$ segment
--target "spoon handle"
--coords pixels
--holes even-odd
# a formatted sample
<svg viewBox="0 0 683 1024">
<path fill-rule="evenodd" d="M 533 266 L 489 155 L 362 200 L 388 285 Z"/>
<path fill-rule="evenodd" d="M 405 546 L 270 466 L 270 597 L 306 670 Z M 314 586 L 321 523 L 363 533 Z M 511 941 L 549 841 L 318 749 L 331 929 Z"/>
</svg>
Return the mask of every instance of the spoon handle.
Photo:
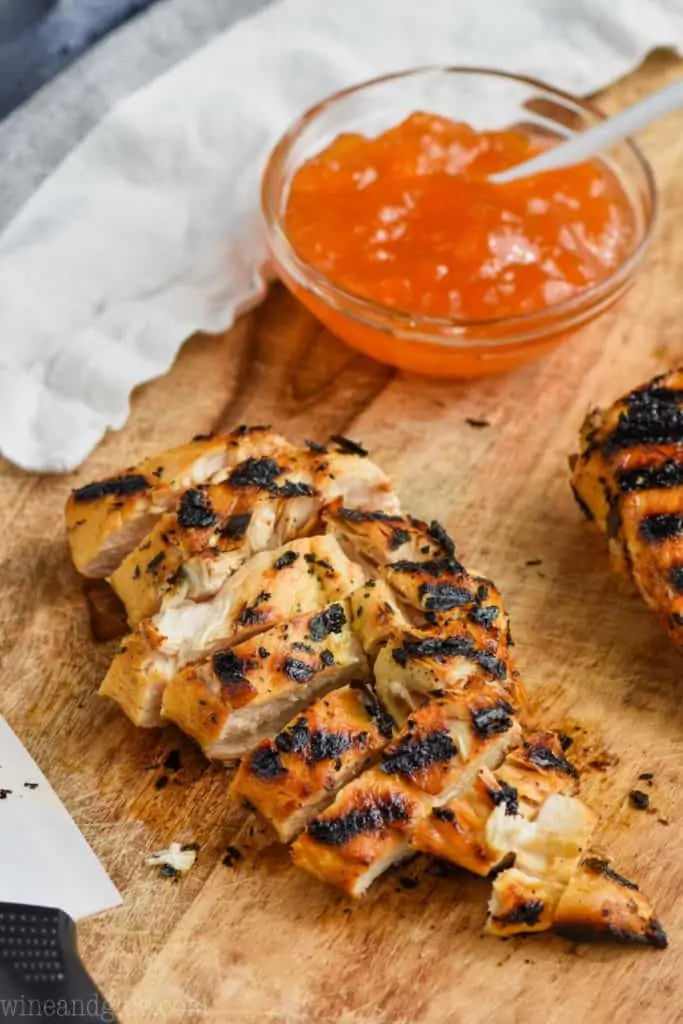
<svg viewBox="0 0 683 1024">
<path fill-rule="evenodd" d="M 683 107 L 683 82 L 682 78 L 593 127 L 580 133 L 532 158 L 496 174 L 490 176 L 489 180 L 498 184 L 509 183 L 533 174 L 573 165 L 594 156 L 661 117 Z"/>
</svg>

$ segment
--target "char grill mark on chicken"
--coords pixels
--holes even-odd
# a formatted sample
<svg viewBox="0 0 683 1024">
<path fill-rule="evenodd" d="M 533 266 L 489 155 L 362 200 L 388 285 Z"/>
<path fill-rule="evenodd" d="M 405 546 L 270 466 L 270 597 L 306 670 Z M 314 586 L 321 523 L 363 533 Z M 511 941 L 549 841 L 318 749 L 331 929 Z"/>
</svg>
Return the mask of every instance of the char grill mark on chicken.
<svg viewBox="0 0 683 1024">
<path fill-rule="evenodd" d="M 616 569 L 632 578 L 646 602 L 660 617 L 675 643 L 683 644 L 683 409 L 683 371 L 677 370 L 657 378 L 627 395 L 605 410 L 593 412 L 584 423 L 581 434 L 581 452 L 570 460 L 573 490 L 584 513 L 606 534 L 612 561 Z"/>
</svg>

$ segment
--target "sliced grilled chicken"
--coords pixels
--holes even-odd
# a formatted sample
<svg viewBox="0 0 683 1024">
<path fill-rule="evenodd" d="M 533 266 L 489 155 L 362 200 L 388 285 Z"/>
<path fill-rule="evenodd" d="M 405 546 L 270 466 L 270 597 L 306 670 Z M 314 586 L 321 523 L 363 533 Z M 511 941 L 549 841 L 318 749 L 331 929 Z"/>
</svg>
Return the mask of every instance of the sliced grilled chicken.
<svg viewBox="0 0 683 1024">
<path fill-rule="evenodd" d="M 386 748 L 377 767 L 369 769 L 345 787 L 330 806 L 311 822 L 291 847 L 295 863 L 322 879 L 338 886 L 353 896 L 362 895 L 375 878 L 391 865 L 411 855 L 410 836 L 434 805 L 443 803 L 469 788 L 481 767 L 497 768 L 510 748 L 519 742 L 522 731 L 512 715 L 501 716 L 497 696 L 490 695 L 483 679 L 480 685 L 430 701 L 414 712 L 397 739 Z"/>
<path fill-rule="evenodd" d="M 146 726 L 161 725 L 161 693 L 164 684 L 186 664 L 200 660 L 218 648 L 238 643 L 287 619 L 306 612 L 316 612 L 329 603 L 346 597 L 363 582 L 363 571 L 347 559 L 332 536 L 318 536 L 294 541 L 280 548 L 258 554 L 228 578 L 212 600 L 200 603 L 184 600 L 164 606 L 157 615 L 142 622 L 138 629 L 123 641 L 122 650 L 114 659 L 99 691 L 117 701 L 135 724 Z"/>
<path fill-rule="evenodd" d="M 313 488 L 309 456 L 293 451 L 278 457 L 251 458 L 236 466 L 222 482 L 188 490 L 182 494 L 176 510 L 161 517 L 147 538 L 126 557 L 109 581 L 125 605 L 131 627 L 157 612 L 167 595 L 201 601 L 215 594 L 225 579 L 255 553 L 280 546 L 288 541 L 312 533 L 323 500 Z"/>
<path fill-rule="evenodd" d="M 418 561 L 398 561 L 385 566 L 381 576 L 392 588 L 404 606 L 420 613 L 423 627 L 431 626 L 441 632 L 456 623 L 462 623 L 478 644 L 502 659 L 507 658 L 511 647 L 509 620 L 504 608 L 500 593 L 491 581 L 483 577 L 470 574 L 460 563 L 451 557 L 440 559 L 425 559 Z"/>
<path fill-rule="evenodd" d="M 430 631 L 412 629 L 401 633 L 385 645 L 378 654 L 374 667 L 377 694 L 394 718 L 401 721 L 424 701 L 461 687 L 482 675 L 487 679 L 491 692 L 496 692 L 503 716 L 511 712 L 517 705 L 517 683 L 510 675 L 507 664 L 484 646 L 479 646 L 470 632 L 456 623 L 446 631 L 437 635 Z"/>
<path fill-rule="evenodd" d="M 283 451 L 291 447 L 280 435 L 264 427 L 239 427 L 230 434 L 199 437 L 189 443 L 149 458 L 117 475 L 77 488 L 69 498 L 65 510 L 68 541 L 75 566 L 85 576 L 100 577 L 110 575 L 125 557 L 148 533 L 160 515 L 174 506 L 180 494 L 187 489 L 217 477 L 245 459 Z"/>
<path fill-rule="evenodd" d="M 363 446 L 340 435 L 333 435 L 326 446 L 307 442 L 313 457 L 314 486 L 330 503 L 340 498 L 348 506 L 354 508 L 375 508 L 390 513 L 400 513 L 400 505 L 390 480 L 378 466 L 368 458 L 368 452 Z"/>
<path fill-rule="evenodd" d="M 370 689 L 359 683 L 336 690 L 317 700 L 289 722 L 274 739 L 265 740 L 249 755 L 243 759 L 231 787 L 233 795 L 249 801 L 274 828 L 282 842 L 290 842 L 309 821 L 334 799 L 335 793 L 366 766 L 377 752 L 384 748 L 393 736 L 394 722 L 381 706 Z"/>
<path fill-rule="evenodd" d="M 487 924 L 488 933 L 503 936 L 554 929 L 568 936 L 581 939 L 605 937 L 662 949 L 667 946 L 667 938 L 650 903 L 635 884 L 613 870 L 608 860 L 594 855 L 580 856 L 580 850 L 590 831 L 590 822 L 582 821 L 581 812 L 576 813 L 580 802 L 574 799 L 571 813 L 567 815 L 565 807 L 562 841 L 558 844 L 558 815 L 554 814 L 549 825 L 554 837 L 538 835 L 538 842 L 550 848 L 544 851 L 545 860 L 555 868 L 557 875 L 535 873 L 515 867 L 502 872 L 495 880 Z M 569 864 L 574 867 L 565 878 Z"/>
<path fill-rule="evenodd" d="M 373 661 L 380 649 L 388 640 L 401 634 L 409 625 L 397 604 L 392 590 L 381 579 L 371 578 L 350 595 L 353 627 L 360 638 L 366 653 Z"/>
<path fill-rule="evenodd" d="M 232 648 L 219 649 L 210 658 L 185 668 L 170 681 L 164 690 L 161 713 L 198 742 L 209 757 L 231 761 L 245 754 L 264 738 L 271 736 L 318 696 L 367 673 L 367 663 L 360 642 L 349 626 L 349 602 L 336 602 L 316 612 L 299 615 Z M 267 756 L 260 761 L 264 772 Z"/>
<path fill-rule="evenodd" d="M 574 938 L 598 937 L 602 936 L 664 949 L 668 943 L 667 936 L 656 917 L 653 907 L 635 884 L 613 870 L 608 860 L 595 856 L 588 856 L 581 862 L 564 891 L 555 909 L 554 926 L 557 931 Z"/>
<path fill-rule="evenodd" d="M 470 792 L 435 808 L 419 824 L 412 836 L 412 845 L 422 852 L 431 854 L 481 875 L 486 875 L 513 857 L 519 846 L 519 837 L 526 837 L 527 823 L 535 819 L 541 807 L 551 795 L 574 796 L 578 788 L 578 772 L 566 758 L 557 737 L 551 733 L 537 733 L 526 736 L 523 744 L 510 752 L 496 771 L 481 769 Z"/>
<path fill-rule="evenodd" d="M 616 569 L 632 578 L 648 605 L 658 613 L 676 643 L 683 645 L 683 371 L 677 370 L 654 380 L 630 393 L 606 410 L 593 412 L 584 424 L 581 435 L 581 454 L 570 459 L 574 493 L 583 511 L 607 536 L 611 558 Z"/>
<path fill-rule="evenodd" d="M 441 525 L 435 521 L 429 525 L 408 515 L 387 512 L 369 501 L 363 507 L 353 508 L 346 498 L 346 505 L 340 500 L 328 506 L 323 516 L 328 531 L 335 536 L 344 550 L 373 573 L 377 568 L 398 560 L 423 561 L 427 559 L 445 559 L 454 557 L 455 545 Z"/>
</svg>

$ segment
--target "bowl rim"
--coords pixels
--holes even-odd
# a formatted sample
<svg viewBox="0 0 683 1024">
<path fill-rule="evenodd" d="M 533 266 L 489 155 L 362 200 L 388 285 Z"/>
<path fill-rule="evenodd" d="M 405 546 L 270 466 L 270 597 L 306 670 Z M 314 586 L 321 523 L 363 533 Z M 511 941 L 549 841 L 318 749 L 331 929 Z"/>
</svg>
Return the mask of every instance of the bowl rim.
<svg viewBox="0 0 683 1024">
<path fill-rule="evenodd" d="M 470 74 L 503 79 L 533 86 L 603 120 L 607 117 L 598 106 L 536 78 L 503 70 L 474 65 L 421 65 L 380 75 L 334 92 L 308 108 L 281 135 L 268 156 L 261 178 L 261 209 L 273 255 L 287 273 L 293 273 L 299 285 L 346 314 L 377 329 L 377 317 L 385 319 L 384 329 L 422 329 L 430 333 L 458 333 L 497 327 L 509 328 L 504 337 L 487 339 L 490 343 L 511 342 L 516 327 L 531 340 L 539 335 L 534 326 L 541 326 L 541 333 L 547 333 L 549 317 L 555 322 L 593 308 L 622 289 L 641 260 L 651 240 L 658 211 L 658 191 L 653 169 L 640 147 L 629 137 L 623 141 L 633 156 L 645 186 L 648 208 L 638 241 L 625 260 L 608 276 L 562 301 L 527 313 L 477 318 L 439 317 L 384 304 L 342 287 L 298 254 L 289 240 L 274 200 L 274 178 L 278 168 L 301 133 L 320 113 L 346 97 L 383 83 L 426 74 Z M 630 206 L 636 205 L 628 195 Z"/>
</svg>

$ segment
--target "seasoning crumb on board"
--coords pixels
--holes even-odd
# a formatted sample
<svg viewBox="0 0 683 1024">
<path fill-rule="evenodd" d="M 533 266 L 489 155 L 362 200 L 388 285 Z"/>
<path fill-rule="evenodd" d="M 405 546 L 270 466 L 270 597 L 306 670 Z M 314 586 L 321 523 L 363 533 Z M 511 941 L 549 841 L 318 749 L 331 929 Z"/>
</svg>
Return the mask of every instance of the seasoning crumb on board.
<svg viewBox="0 0 683 1024">
<path fill-rule="evenodd" d="M 634 809 L 645 810 L 649 807 L 650 801 L 648 794 L 641 790 L 635 789 L 630 792 L 629 799 L 630 804 Z"/>
<path fill-rule="evenodd" d="M 489 427 L 491 425 L 489 421 L 482 418 L 478 418 L 466 417 L 465 422 L 470 426 L 476 429 L 480 429 Z"/>
<path fill-rule="evenodd" d="M 235 863 L 243 859 L 243 853 L 236 847 L 231 845 L 227 847 L 226 852 L 222 860 L 222 864 L 227 867 L 231 868 L 235 867 Z"/>
</svg>

